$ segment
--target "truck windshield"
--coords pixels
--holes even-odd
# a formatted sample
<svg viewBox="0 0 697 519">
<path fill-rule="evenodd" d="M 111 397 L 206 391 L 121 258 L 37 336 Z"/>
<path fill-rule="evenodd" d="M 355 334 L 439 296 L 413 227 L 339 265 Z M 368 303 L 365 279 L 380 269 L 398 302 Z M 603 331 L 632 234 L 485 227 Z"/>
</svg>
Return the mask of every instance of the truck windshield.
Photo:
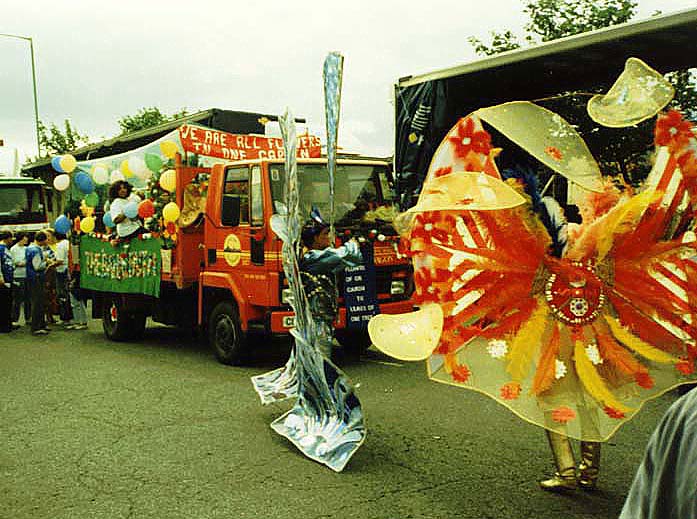
<svg viewBox="0 0 697 519">
<path fill-rule="evenodd" d="M 8 185 L 0 183 L 0 224 L 42 223 L 47 221 L 43 197 L 42 186 L 38 185 Z"/>
<path fill-rule="evenodd" d="M 340 227 L 356 227 L 362 224 L 373 223 L 377 220 L 391 222 L 396 214 L 396 205 L 391 187 L 388 167 L 379 165 L 338 164 L 336 169 L 334 194 L 335 224 Z M 298 164 L 298 175 L 301 212 L 308 216 L 313 206 L 317 207 L 325 220 L 329 222 L 329 185 L 326 164 Z M 275 212 L 282 212 L 285 205 L 285 180 L 283 164 L 272 164 L 270 168 L 270 181 Z"/>
</svg>

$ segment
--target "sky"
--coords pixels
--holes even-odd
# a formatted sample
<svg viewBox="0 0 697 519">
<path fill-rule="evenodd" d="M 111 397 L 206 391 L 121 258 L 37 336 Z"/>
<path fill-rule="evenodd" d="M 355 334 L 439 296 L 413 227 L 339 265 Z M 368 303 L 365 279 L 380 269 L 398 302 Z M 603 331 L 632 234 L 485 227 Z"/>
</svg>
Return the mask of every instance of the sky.
<svg viewBox="0 0 697 519">
<path fill-rule="evenodd" d="M 421 4 L 402 0 L 354 0 L 339 2 L 328 0 L 207 0 L 185 1 L 144 0 L 96 1 L 70 0 L 28 0 L 3 4 L 0 33 L 29 37 L 33 40 L 39 118 L 45 123 L 61 124 L 66 119 L 94 142 L 119 134 L 118 119 L 146 107 L 157 107 L 167 115 L 185 108 L 190 112 L 214 108 L 280 114 L 288 107 L 297 117 L 306 117 L 310 131 L 324 139 L 322 64 L 328 52 L 339 51 L 345 58 L 338 146 L 348 151 L 387 157 L 393 153 L 394 129 L 393 86 L 399 78 L 458 65 L 478 59 L 466 39 L 472 35 L 488 41 L 489 31 L 510 29 L 521 35 L 526 18 L 523 12 L 525 0 L 489 0 L 485 2 L 432 0 Z M 20 157 L 35 156 L 37 148 L 29 41 L 0 35 L 0 139 L 4 139 L 6 148 L 18 148 Z M 697 7 L 697 0 L 639 0 L 637 20 L 647 18 L 657 10 L 667 13 Z"/>
</svg>

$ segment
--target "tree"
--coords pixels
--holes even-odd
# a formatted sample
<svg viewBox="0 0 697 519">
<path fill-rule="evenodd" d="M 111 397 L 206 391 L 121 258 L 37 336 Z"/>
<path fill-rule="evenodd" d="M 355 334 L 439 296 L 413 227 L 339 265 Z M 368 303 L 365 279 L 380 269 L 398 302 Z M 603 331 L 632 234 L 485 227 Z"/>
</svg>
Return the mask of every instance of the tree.
<svg viewBox="0 0 697 519">
<path fill-rule="evenodd" d="M 630 20 L 636 13 L 637 2 L 630 0 L 538 0 L 527 2 L 523 11 L 529 18 L 529 22 L 524 26 L 527 33 L 524 38 L 526 45 L 534 44 L 553 40 L 626 22 Z M 488 45 L 475 37 L 469 37 L 468 41 L 479 55 L 493 55 L 502 52 L 516 49 L 522 46 L 517 36 L 509 30 L 501 32 L 491 31 L 492 40 Z"/>
<path fill-rule="evenodd" d="M 38 126 L 40 148 L 44 156 L 48 156 L 66 153 L 88 144 L 89 140 L 88 136 L 81 134 L 73 124 L 72 126 L 68 119 L 64 119 L 64 129 L 62 130 L 52 123 L 47 127 L 43 122 L 39 121 Z"/>
<path fill-rule="evenodd" d="M 185 116 L 189 113 L 186 108 L 183 109 L 170 115 L 163 114 L 157 107 L 151 107 L 147 108 L 142 108 L 134 115 L 128 115 L 117 120 L 121 130 L 121 135 L 156 126 L 160 124 L 174 120 Z"/>
</svg>

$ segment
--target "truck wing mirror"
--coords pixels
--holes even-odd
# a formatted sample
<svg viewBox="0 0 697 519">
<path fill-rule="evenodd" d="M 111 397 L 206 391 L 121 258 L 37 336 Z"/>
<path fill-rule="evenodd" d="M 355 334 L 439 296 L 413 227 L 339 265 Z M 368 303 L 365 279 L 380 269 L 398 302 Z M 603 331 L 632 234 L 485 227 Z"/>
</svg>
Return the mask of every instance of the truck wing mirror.
<svg viewBox="0 0 697 519">
<path fill-rule="evenodd" d="M 239 225 L 240 217 L 240 199 L 238 195 L 223 194 L 221 213 L 221 222 L 223 226 L 228 226 L 235 227 Z"/>
</svg>

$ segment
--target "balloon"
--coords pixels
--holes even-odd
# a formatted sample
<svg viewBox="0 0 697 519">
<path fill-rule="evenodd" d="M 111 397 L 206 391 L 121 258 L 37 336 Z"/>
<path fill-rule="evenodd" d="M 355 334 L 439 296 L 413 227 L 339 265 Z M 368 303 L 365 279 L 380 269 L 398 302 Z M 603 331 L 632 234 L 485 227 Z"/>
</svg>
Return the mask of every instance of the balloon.
<svg viewBox="0 0 697 519">
<path fill-rule="evenodd" d="M 91 177 L 87 173 L 80 171 L 75 175 L 74 179 L 77 186 L 83 193 L 88 194 L 92 193 L 94 190 L 94 183 Z"/>
<path fill-rule="evenodd" d="M 145 156 L 145 163 L 148 169 L 154 172 L 159 172 L 162 166 L 162 160 L 160 156 L 155 154 L 147 153 Z"/>
<path fill-rule="evenodd" d="M 105 226 L 106 227 L 113 228 L 114 224 L 111 216 L 109 212 L 106 212 L 103 217 L 102 220 Z"/>
<path fill-rule="evenodd" d="M 144 219 L 153 216 L 155 212 L 155 209 L 153 201 L 149 199 L 146 199 L 141 202 L 138 207 L 138 216 Z"/>
<path fill-rule="evenodd" d="M 176 187 L 176 174 L 175 170 L 169 169 L 162 173 L 159 180 L 160 186 L 167 191 L 171 192 L 175 191 Z"/>
<path fill-rule="evenodd" d="M 101 185 L 106 184 L 109 180 L 109 172 L 106 166 L 101 164 L 96 164 L 92 169 L 92 176 L 96 184 Z"/>
<path fill-rule="evenodd" d="M 93 231 L 95 226 L 95 221 L 93 217 L 89 216 L 84 218 L 80 221 L 80 230 L 85 233 L 89 233 Z"/>
<path fill-rule="evenodd" d="M 125 180 L 125 177 L 121 171 L 117 170 L 113 170 L 110 175 L 110 184 L 113 184 L 119 181 Z"/>
<path fill-rule="evenodd" d="M 177 220 L 180 214 L 180 210 L 175 202 L 170 202 L 165 205 L 162 211 L 163 219 L 164 217 L 165 222 L 173 222 Z"/>
<path fill-rule="evenodd" d="M 67 234 L 71 227 L 71 221 L 65 215 L 60 215 L 55 221 L 54 226 L 55 232 L 62 234 Z"/>
<path fill-rule="evenodd" d="M 55 171 L 59 172 L 60 173 L 65 173 L 60 164 L 62 156 L 56 156 L 51 159 L 51 164 Z"/>
<path fill-rule="evenodd" d="M 148 172 L 145 162 L 139 156 L 135 156 L 127 159 L 128 169 L 135 175 L 141 179 L 144 175 L 147 170 Z"/>
<path fill-rule="evenodd" d="M 99 198 L 97 194 L 98 193 L 92 192 L 85 197 L 85 203 L 90 207 L 95 207 L 97 206 L 99 202 Z"/>
<path fill-rule="evenodd" d="M 131 177 L 133 175 L 133 171 L 129 168 L 128 160 L 123 160 L 120 165 L 120 170 L 123 174 L 125 178 Z"/>
<path fill-rule="evenodd" d="M 160 143 L 160 148 L 163 154 L 168 158 L 173 159 L 178 151 L 176 143 L 169 140 L 167 140 Z"/>
<path fill-rule="evenodd" d="M 69 154 L 68 154 L 61 157 L 59 164 L 63 171 L 67 173 L 70 173 L 75 170 L 77 163 L 75 157 Z"/>
<path fill-rule="evenodd" d="M 70 176 L 66 174 L 62 174 L 55 177 L 53 181 L 53 185 L 57 191 L 64 191 L 69 188 L 70 182 Z"/>
<path fill-rule="evenodd" d="M 124 205 L 123 213 L 127 218 L 133 219 L 137 218 L 138 214 L 138 202 L 132 201 Z"/>
</svg>

